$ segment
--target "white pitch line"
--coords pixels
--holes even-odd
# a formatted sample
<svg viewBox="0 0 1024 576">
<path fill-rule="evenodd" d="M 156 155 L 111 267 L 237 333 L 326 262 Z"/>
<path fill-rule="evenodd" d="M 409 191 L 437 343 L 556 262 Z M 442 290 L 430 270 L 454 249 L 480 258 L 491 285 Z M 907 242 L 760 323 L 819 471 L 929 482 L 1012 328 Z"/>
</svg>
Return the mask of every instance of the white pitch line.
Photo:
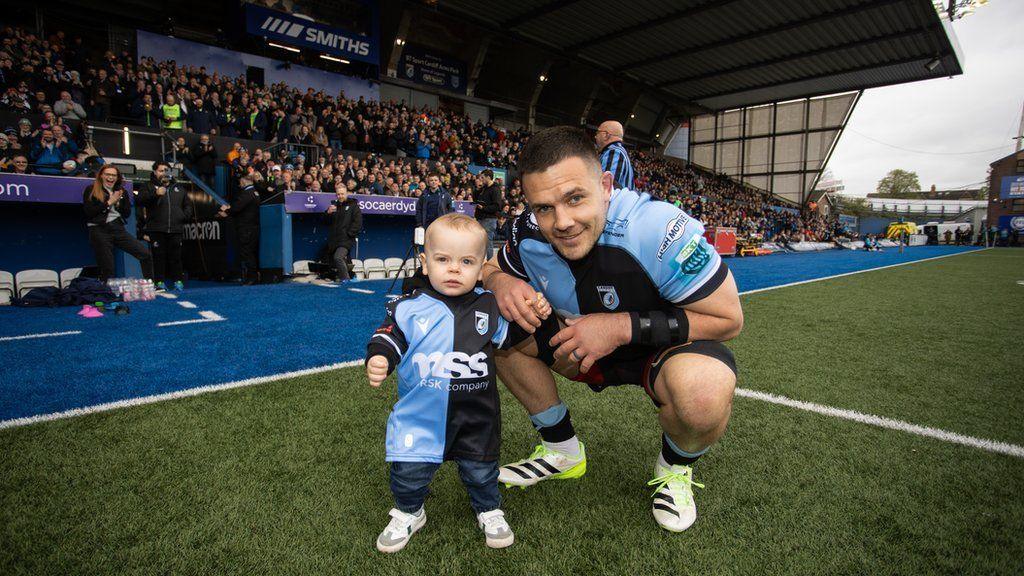
<svg viewBox="0 0 1024 576">
<path fill-rule="evenodd" d="M 170 293 L 164 292 L 157 292 L 156 295 L 167 299 L 175 299 L 178 297 L 175 295 Z"/>
<path fill-rule="evenodd" d="M 0 342 L 13 341 L 17 340 L 32 339 L 51 337 L 55 337 L 81 334 L 81 331 L 69 331 L 50 333 L 42 333 L 22 335 L 16 336 L 0 337 Z"/>
<path fill-rule="evenodd" d="M 814 403 L 801 401 L 769 393 L 737 388 L 735 394 L 741 397 L 754 399 L 833 417 L 912 434 L 1024 459 L 1024 447 L 999 441 L 987 440 L 929 427 L 922 426 L 902 421 Z M 161 394 L 123 400 L 47 414 L 0 421 L 0 430 L 32 424 L 170 400 L 195 396 L 207 393 L 255 385 L 361 365 L 365 359 L 351 361 L 220 384 L 210 385 Z"/>
<path fill-rule="evenodd" d="M 739 295 L 744 295 L 751 294 L 799 285 L 843 277 L 902 266 L 935 260 L 950 257 L 976 253 L 992 249 L 990 248 L 983 248 L 979 249 L 960 252 L 893 264 L 874 268 L 853 271 L 824 277 L 816 278 L 761 288 L 740 292 Z"/>
<path fill-rule="evenodd" d="M 194 309 L 197 307 L 195 304 L 188 301 L 179 301 L 178 304 L 179 305 L 185 308 L 190 309 Z"/>
<path fill-rule="evenodd" d="M 922 426 L 899 420 L 803 401 L 769 393 L 737 388 L 734 393 L 738 396 L 759 400 L 828 416 L 857 422 L 975 448 L 991 452 L 1024 458 L 1024 447 L 1003 442 L 977 438 L 926 426 Z"/>
<path fill-rule="evenodd" d="M 354 292 L 366 294 L 374 294 L 374 291 L 365 289 L 355 288 L 348 288 L 349 291 Z"/>
<path fill-rule="evenodd" d="M 170 400 L 196 396 L 207 393 L 251 386 L 289 378 L 305 376 L 363 364 L 363 359 L 348 362 L 338 363 L 307 369 L 219 384 L 203 386 L 167 393 L 123 400 L 47 414 L 0 421 L 0 429 L 17 427 L 37 423 L 73 417 Z"/>
<path fill-rule="evenodd" d="M 202 318 L 198 319 L 177 321 L 170 322 L 158 323 L 156 327 L 165 327 L 192 324 L 223 321 L 225 318 L 211 311 L 200 311 L 199 313 Z"/>
</svg>

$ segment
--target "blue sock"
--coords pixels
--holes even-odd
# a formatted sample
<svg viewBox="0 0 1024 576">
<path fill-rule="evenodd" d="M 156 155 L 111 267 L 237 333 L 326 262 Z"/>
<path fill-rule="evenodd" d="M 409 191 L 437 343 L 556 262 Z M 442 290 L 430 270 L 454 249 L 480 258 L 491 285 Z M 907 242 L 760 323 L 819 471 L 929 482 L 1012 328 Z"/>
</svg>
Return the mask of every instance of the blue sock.
<svg viewBox="0 0 1024 576">
<path fill-rule="evenodd" d="M 530 416 L 531 421 L 540 434 L 544 445 L 553 450 L 572 456 L 577 456 L 580 452 L 579 442 L 577 437 L 567 407 L 563 402 L 559 403 L 539 413 Z"/>
</svg>

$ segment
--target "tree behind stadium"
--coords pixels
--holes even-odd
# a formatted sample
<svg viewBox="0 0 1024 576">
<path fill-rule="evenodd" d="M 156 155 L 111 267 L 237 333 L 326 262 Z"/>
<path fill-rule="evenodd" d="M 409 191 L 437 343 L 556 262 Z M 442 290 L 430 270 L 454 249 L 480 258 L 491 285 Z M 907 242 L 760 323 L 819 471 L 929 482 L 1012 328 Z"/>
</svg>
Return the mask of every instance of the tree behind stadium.
<svg viewBox="0 0 1024 576">
<path fill-rule="evenodd" d="M 915 172 L 911 172 L 900 169 L 893 169 L 877 184 L 876 191 L 879 196 L 891 198 L 907 198 L 914 197 L 916 192 L 919 192 L 921 188 L 918 176 Z"/>
</svg>

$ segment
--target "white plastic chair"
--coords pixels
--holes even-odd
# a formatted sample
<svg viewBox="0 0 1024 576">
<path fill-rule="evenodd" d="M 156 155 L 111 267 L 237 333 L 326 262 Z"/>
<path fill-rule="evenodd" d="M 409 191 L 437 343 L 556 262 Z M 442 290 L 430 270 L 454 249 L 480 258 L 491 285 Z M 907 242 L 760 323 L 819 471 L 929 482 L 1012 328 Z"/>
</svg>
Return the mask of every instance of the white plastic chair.
<svg viewBox="0 0 1024 576">
<path fill-rule="evenodd" d="M 313 261 L 309 260 L 298 260 L 293 263 L 293 268 L 292 275 L 307 275 L 311 273 L 309 268 L 309 264 Z"/>
<path fill-rule="evenodd" d="M 364 260 L 364 272 L 366 279 L 383 279 L 387 278 L 387 272 L 383 260 L 378 258 L 370 258 Z"/>
<path fill-rule="evenodd" d="M 384 264 L 387 278 L 394 278 L 399 276 L 404 263 L 402 259 L 400 258 L 391 257 L 384 260 Z"/>
<path fill-rule="evenodd" d="M 10 272 L 4 271 L 0 271 L 0 305 L 8 305 L 15 294 L 14 276 Z"/>
<path fill-rule="evenodd" d="M 16 274 L 15 280 L 18 296 L 21 297 L 30 289 L 40 287 L 60 287 L 60 279 L 58 273 L 52 270 L 38 269 L 22 270 Z"/>
<path fill-rule="evenodd" d="M 61 271 L 59 276 L 60 280 L 60 286 L 62 289 L 68 287 L 72 280 L 80 276 L 83 269 L 81 268 L 70 268 Z"/>
<path fill-rule="evenodd" d="M 352 273 L 354 278 L 365 279 L 365 272 L 363 260 L 354 258 L 351 260 L 353 267 Z"/>
<path fill-rule="evenodd" d="M 412 277 L 415 273 L 418 266 L 418 262 L 416 258 L 409 258 L 404 262 L 400 276 L 405 278 Z"/>
</svg>

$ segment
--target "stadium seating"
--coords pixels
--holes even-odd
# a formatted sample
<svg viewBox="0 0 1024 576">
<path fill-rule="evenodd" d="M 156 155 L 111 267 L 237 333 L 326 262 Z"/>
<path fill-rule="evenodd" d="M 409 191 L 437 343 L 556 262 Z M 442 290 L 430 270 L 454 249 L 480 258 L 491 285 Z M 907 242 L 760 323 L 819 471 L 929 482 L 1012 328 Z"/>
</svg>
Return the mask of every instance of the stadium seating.
<svg viewBox="0 0 1024 576">
<path fill-rule="evenodd" d="M 0 271 L 0 305 L 8 305 L 15 295 L 15 290 L 14 277 L 10 272 L 4 271 Z"/>
<path fill-rule="evenodd" d="M 364 264 L 362 260 L 353 258 L 351 261 L 353 266 L 352 273 L 354 278 L 361 279 L 366 279 Z"/>
<path fill-rule="evenodd" d="M 418 267 L 418 258 L 408 258 L 404 263 L 402 268 L 401 277 L 410 277 L 414 275 L 416 270 Z"/>
<path fill-rule="evenodd" d="M 293 262 L 293 275 L 307 275 L 311 273 L 309 266 L 312 261 L 310 260 L 300 260 Z"/>
<path fill-rule="evenodd" d="M 18 272 L 15 277 L 15 283 L 17 290 L 18 297 L 22 297 L 30 289 L 40 287 L 60 287 L 60 278 L 57 272 L 52 270 L 38 269 L 30 269 Z"/>
<path fill-rule="evenodd" d="M 384 264 L 387 277 L 392 278 L 398 277 L 401 273 L 404 263 L 402 259 L 400 258 L 391 257 L 384 260 Z"/>
<path fill-rule="evenodd" d="M 363 261 L 364 269 L 364 275 L 366 279 L 383 279 L 388 278 L 384 260 L 377 258 L 370 258 Z"/>
<path fill-rule="evenodd" d="M 71 268 L 60 271 L 60 287 L 65 288 L 70 284 L 72 280 L 80 276 L 83 269 L 81 268 Z"/>
</svg>

